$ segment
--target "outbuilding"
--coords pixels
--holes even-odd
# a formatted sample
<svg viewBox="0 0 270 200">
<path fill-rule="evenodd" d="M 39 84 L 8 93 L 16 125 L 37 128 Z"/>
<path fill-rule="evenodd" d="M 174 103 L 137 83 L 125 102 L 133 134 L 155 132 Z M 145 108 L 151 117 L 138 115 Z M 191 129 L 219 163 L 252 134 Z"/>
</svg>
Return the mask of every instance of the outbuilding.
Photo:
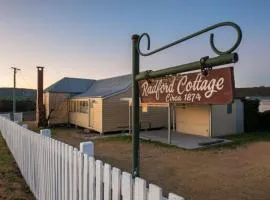
<svg viewBox="0 0 270 200">
<path fill-rule="evenodd" d="M 177 132 L 191 134 L 209 137 L 217 137 L 221 136 L 241 133 L 244 131 L 244 127 L 243 104 L 241 100 L 235 99 L 233 103 L 224 105 L 188 105 L 190 104 L 180 105 L 178 104 L 172 105 L 173 112 L 175 112 L 175 126 Z"/>
<path fill-rule="evenodd" d="M 169 124 L 172 124 L 173 131 L 177 133 L 182 133 L 210 137 L 216 137 L 241 133 L 244 131 L 244 119 L 243 104 L 241 100 L 234 98 L 233 70 L 230 66 L 229 68 L 222 68 L 211 71 L 207 76 L 204 75 L 200 72 L 191 73 L 145 80 L 141 80 L 139 83 L 142 102 L 152 104 L 168 103 L 169 107 Z M 170 138 L 170 128 L 168 131 L 168 138 Z"/>
</svg>

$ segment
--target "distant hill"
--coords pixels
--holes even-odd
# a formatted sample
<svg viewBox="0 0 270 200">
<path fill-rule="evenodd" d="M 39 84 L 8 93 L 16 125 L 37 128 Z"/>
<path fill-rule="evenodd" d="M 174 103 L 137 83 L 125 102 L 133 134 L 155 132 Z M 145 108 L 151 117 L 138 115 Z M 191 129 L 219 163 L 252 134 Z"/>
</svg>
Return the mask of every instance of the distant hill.
<svg viewBox="0 0 270 200">
<path fill-rule="evenodd" d="M 29 100 L 36 101 L 36 90 L 34 89 L 17 88 L 16 88 L 16 99 L 19 100 Z M 13 88 L 0 88 L 0 100 L 12 100 L 13 96 Z"/>
</svg>

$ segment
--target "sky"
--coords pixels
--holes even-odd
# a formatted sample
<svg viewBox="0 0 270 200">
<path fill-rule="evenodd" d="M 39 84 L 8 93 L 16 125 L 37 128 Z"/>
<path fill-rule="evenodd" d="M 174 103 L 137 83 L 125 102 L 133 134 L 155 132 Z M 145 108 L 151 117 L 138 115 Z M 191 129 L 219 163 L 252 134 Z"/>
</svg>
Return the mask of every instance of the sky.
<svg viewBox="0 0 270 200">
<path fill-rule="evenodd" d="M 243 34 L 242 42 L 236 51 L 239 55 L 239 62 L 234 64 L 235 82 L 237 87 L 270 86 L 270 11 L 270 1 L 229 0 L 215 1 L 206 0 L 202 1 L 192 0 L 162 0 L 142 1 L 116 0 L 112 1 L 90 0 L 0 0 L 0 87 L 13 87 L 13 72 L 10 67 L 17 67 L 21 69 L 17 75 L 17 87 L 32 88 L 37 88 L 37 73 L 36 66 L 45 66 L 44 81 L 45 88 L 64 77 L 99 79 L 131 73 L 131 35 L 146 32 L 151 36 L 151 50 L 174 41 L 208 26 L 224 21 L 233 21 L 241 27 Z M 196 61 L 205 56 L 217 56 L 211 49 L 209 43 L 210 32 L 149 57 L 141 57 L 140 64 L 140 70 L 155 70 Z M 235 41 L 237 35 L 231 27 L 214 29 L 216 46 L 223 50 L 229 49 Z M 146 51 L 146 44 L 144 39 L 140 47 Z"/>
</svg>

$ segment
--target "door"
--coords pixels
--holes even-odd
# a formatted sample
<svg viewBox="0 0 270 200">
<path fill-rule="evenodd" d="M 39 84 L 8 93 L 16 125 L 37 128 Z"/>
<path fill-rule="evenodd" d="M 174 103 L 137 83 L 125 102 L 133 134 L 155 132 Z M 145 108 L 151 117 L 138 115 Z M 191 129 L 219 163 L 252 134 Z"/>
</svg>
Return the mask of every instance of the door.
<svg viewBox="0 0 270 200">
<path fill-rule="evenodd" d="M 178 132 L 197 135 L 206 136 L 210 136 L 209 132 L 210 118 L 210 106 L 208 105 L 189 105 L 181 107 L 176 107 L 176 131 Z"/>
</svg>

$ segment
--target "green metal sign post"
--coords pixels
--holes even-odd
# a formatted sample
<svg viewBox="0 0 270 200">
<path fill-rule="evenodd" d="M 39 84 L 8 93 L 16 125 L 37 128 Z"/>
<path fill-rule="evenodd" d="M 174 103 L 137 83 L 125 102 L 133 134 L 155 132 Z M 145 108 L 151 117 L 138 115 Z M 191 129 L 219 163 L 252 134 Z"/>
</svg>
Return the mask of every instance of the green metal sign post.
<svg viewBox="0 0 270 200">
<path fill-rule="evenodd" d="M 139 54 L 137 50 L 137 45 L 139 37 L 139 35 L 133 35 L 132 38 L 132 89 L 132 138 L 133 151 L 132 168 L 132 172 L 133 177 L 135 177 L 139 176 L 139 138 L 140 126 L 139 119 L 140 121 L 139 113 L 140 115 L 139 94 L 139 90 L 138 81 L 136 80 L 136 76 L 139 75 Z"/>
<path fill-rule="evenodd" d="M 140 47 L 140 42 L 144 35 L 147 39 L 147 50 L 151 49 L 150 48 L 150 37 L 146 32 L 140 35 L 133 35 L 132 38 L 132 98 L 132 141 L 133 149 L 132 170 L 132 174 L 134 178 L 139 176 L 140 172 L 139 167 L 139 158 L 140 154 L 139 147 L 140 121 L 140 111 L 139 92 L 138 81 L 143 79 L 156 78 L 168 75 L 172 75 L 184 72 L 201 69 L 202 73 L 206 73 L 214 67 L 226 64 L 234 63 L 238 62 L 238 57 L 237 53 L 231 53 L 240 45 L 242 38 L 242 32 L 239 26 L 232 22 L 222 22 L 206 28 L 197 32 L 182 38 L 174 42 L 157 49 L 150 52 L 146 53 L 141 52 Z M 221 51 L 217 49 L 214 43 L 214 35 L 215 34 L 211 33 L 210 38 L 210 45 L 213 51 L 220 56 L 210 58 L 207 56 L 202 58 L 198 61 L 159 70 L 155 71 L 148 70 L 140 73 L 139 68 L 139 55 L 144 56 L 149 56 L 164 50 L 173 46 L 180 43 L 217 28 L 225 26 L 231 27 L 236 30 L 237 34 L 237 39 L 233 46 L 229 50 L 225 51 Z"/>
</svg>

